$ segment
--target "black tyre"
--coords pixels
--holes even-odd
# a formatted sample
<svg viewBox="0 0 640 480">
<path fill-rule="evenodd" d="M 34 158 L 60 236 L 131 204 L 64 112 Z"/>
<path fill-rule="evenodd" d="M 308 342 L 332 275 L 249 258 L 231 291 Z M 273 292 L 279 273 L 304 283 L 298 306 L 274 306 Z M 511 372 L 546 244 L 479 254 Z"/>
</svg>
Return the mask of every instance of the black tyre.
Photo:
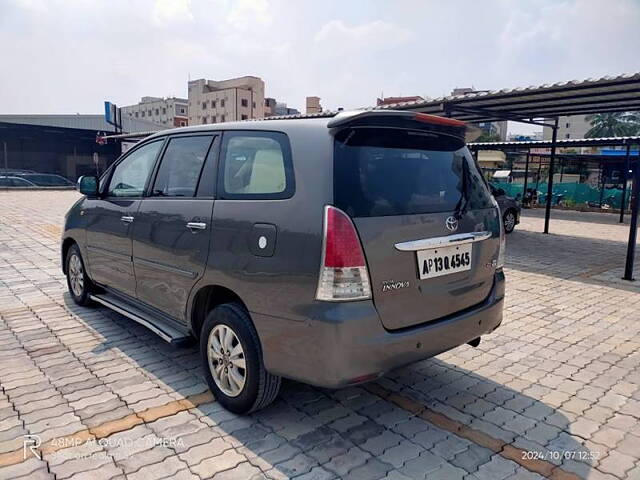
<svg viewBox="0 0 640 480">
<path fill-rule="evenodd" d="M 66 273 L 69 292 L 76 304 L 83 306 L 89 306 L 92 302 L 89 297 L 92 290 L 93 286 L 87 275 L 83 260 L 78 246 L 75 244 L 69 248 L 65 259 L 66 263 Z"/>
<path fill-rule="evenodd" d="M 275 399 L 279 391 L 282 378 L 269 374 L 264 367 L 261 347 L 256 330 L 246 309 L 238 303 L 227 303 L 218 306 L 209 313 L 203 325 L 200 337 L 200 346 L 201 358 L 207 381 L 217 400 L 229 411 L 240 414 L 249 413 L 265 407 Z"/>
<path fill-rule="evenodd" d="M 512 233 L 515 227 L 517 219 L 516 214 L 511 208 L 504 213 L 503 218 L 504 229 L 506 234 Z"/>
</svg>

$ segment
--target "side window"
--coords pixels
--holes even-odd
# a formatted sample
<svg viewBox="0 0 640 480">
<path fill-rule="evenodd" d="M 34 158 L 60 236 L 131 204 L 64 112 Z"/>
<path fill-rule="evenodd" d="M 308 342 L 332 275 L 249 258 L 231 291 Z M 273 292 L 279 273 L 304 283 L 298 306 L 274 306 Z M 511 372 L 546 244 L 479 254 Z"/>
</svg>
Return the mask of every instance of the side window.
<svg viewBox="0 0 640 480">
<path fill-rule="evenodd" d="M 124 197 L 139 197 L 143 194 L 146 181 L 153 167 L 155 160 L 164 141 L 161 140 L 150 143 L 135 150 L 118 164 L 114 169 L 108 188 L 107 196 Z"/>
<path fill-rule="evenodd" d="M 213 137 L 210 135 L 205 136 L 192 136 L 171 138 L 162 159 L 152 190 L 152 196 L 183 197 L 194 197 L 202 168 Z"/>
<path fill-rule="evenodd" d="M 274 132 L 226 132 L 223 140 L 221 156 L 222 162 L 220 188 L 223 198 L 232 198 L 279 199 L 292 197 L 294 190 L 294 182 L 291 152 L 288 139 L 285 134 Z"/>
</svg>

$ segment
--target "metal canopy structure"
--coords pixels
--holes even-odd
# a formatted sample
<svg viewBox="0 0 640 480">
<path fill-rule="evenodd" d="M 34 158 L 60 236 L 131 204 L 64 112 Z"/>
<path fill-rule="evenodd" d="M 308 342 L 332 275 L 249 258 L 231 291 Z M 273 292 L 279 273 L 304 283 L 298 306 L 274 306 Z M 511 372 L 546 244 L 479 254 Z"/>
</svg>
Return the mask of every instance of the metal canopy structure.
<svg viewBox="0 0 640 480">
<path fill-rule="evenodd" d="M 533 119 L 539 118 L 552 118 L 570 115 L 640 110 L 640 73 L 612 77 L 564 82 L 547 85 L 472 93 L 455 96 L 450 96 L 424 101 L 405 102 L 376 107 L 388 109 L 411 110 L 437 115 L 442 115 L 473 123 L 509 120 L 528 123 L 544 124 Z"/>
<path fill-rule="evenodd" d="M 563 82 L 548 85 L 470 93 L 464 95 L 443 97 L 434 100 L 405 102 L 376 107 L 384 109 L 406 110 L 437 115 L 441 115 L 473 123 L 502 121 L 506 120 L 552 127 L 552 138 L 548 145 L 550 149 L 549 170 L 547 189 L 544 234 L 549 232 L 556 150 L 557 146 L 569 146 L 557 140 L 558 120 L 560 116 L 581 115 L 640 110 L 640 72 L 612 77 Z M 640 205 L 640 169 L 636 168 L 633 181 L 632 210 L 624 280 L 633 280 L 633 269 L 637 231 L 638 209 Z M 627 163 L 631 143 L 638 141 L 634 139 L 627 142 Z M 586 146 L 596 146 L 595 142 L 582 139 Z M 493 149 L 508 148 L 492 144 Z M 609 145 L 613 144 L 604 142 L 599 145 Z"/>
<path fill-rule="evenodd" d="M 640 144 L 640 136 L 628 136 L 626 137 L 612 137 L 594 138 L 572 139 L 564 139 L 556 141 L 556 146 L 561 148 L 572 147 L 618 146 L 635 145 Z M 483 142 L 467 143 L 468 147 L 473 151 L 480 150 L 503 150 L 509 148 L 520 149 L 543 148 L 551 148 L 551 141 L 547 140 L 533 140 L 529 141 L 499 142 Z"/>
</svg>

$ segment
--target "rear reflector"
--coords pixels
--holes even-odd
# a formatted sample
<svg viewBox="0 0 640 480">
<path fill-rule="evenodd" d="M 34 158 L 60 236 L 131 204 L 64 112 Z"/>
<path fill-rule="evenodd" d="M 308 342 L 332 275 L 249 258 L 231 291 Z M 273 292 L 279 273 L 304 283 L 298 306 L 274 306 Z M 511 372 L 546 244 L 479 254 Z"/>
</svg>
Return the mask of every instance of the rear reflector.
<svg viewBox="0 0 640 480">
<path fill-rule="evenodd" d="M 466 123 L 462 121 L 454 119 L 438 116 L 421 113 L 416 113 L 414 116 L 414 120 L 426 123 L 429 123 L 439 125 L 451 126 L 458 127 L 462 127 L 466 126 Z"/>
<path fill-rule="evenodd" d="M 330 301 L 359 300 L 371 298 L 371 292 L 368 272 L 362 247 L 354 225 L 349 217 L 341 210 L 332 206 L 325 206 L 324 215 L 324 231 L 322 260 L 316 297 L 317 300 Z"/>
</svg>

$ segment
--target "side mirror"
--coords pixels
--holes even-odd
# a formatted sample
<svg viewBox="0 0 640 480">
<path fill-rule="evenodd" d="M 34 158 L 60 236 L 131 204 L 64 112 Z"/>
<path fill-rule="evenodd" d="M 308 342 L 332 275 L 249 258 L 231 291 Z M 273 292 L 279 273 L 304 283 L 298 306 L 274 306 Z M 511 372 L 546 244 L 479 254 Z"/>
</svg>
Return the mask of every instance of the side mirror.
<svg viewBox="0 0 640 480">
<path fill-rule="evenodd" d="M 97 176 L 81 176 L 78 180 L 78 184 L 77 188 L 80 193 L 85 195 L 90 198 L 97 198 L 99 195 L 98 188 L 99 182 Z"/>
</svg>

